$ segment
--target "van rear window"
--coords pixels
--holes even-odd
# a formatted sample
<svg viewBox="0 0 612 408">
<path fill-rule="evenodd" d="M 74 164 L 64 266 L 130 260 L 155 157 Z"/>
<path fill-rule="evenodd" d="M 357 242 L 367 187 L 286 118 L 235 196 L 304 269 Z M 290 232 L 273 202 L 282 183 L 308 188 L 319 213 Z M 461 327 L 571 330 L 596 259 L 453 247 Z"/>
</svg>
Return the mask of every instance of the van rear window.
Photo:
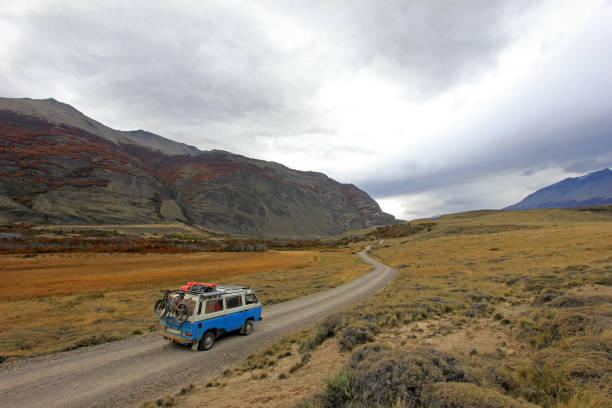
<svg viewBox="0 0 612 408">
<path fill-rule="evenodd" d="M 257 297 L 253 294 L 249 294 L 245 295 L 245 300 L 247 305 L 250 304 L 254 304 L 258 302 L 258 301 Z"/>
<path fill-rule="evenodd" d="M 205 313 L 213 313 L 224 310 L 223 309 L 223 301 L 220 299 L 216 300 L 210 300 L 206 302 L 206 306 Z"/>
</svg>

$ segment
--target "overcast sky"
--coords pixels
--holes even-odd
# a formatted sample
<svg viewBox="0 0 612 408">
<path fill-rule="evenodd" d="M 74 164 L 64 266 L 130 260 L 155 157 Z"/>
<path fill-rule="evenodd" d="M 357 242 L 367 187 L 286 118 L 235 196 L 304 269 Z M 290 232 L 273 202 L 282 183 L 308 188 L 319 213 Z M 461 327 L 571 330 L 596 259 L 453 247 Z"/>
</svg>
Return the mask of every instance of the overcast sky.
<svg viewBox="0 0 612 408">
<path fill-rule="evenodd" d="M 354 183 L 375 197 L 384 210 L 404 220 L 480 208 L 499 208 L 512 204 L 537 189 L 567 177 L 612 166 L 612 0 L 536 0 L 262 1 L 30 1 L 0 0 L 0 97 L 55 98 L 118 130 L 145 129 L 204 150 L 221 149 L 260 159 L 273 160 L 297 169 L 320 171 L 341 182 Z"/>
</svg>

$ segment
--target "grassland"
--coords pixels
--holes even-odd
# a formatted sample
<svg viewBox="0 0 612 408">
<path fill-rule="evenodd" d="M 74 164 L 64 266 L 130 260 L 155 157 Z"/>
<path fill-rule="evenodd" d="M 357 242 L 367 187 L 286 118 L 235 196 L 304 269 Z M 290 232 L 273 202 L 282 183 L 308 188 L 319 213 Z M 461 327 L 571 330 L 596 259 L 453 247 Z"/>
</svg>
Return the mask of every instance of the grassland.
<svg viewBox="0 0 612 408">
<path fill-rule="evenodd" d="M 265 304 L 272 304 L 338 285 L 367 271 L 369 267 L 347 251 L 276 251 L 232 253 L 140 254 L 67 253 L 31 255 L 0 255 L 0 341 L 0 356 L 19 356 L 52 352 L 111 341 L 147 332 L 157 326 L 151 308 L 161 288 L 178 286 L 186 281 L 205 281 L 248 284 L 255 289 Z"/>
<path fill-rule="evenodd" d="M 290 337 L 272 347 L 249 356 L 242 365 L 227 371 L 225 377 L 190 387 L 186 396 L 174 396 L 159 401 L 184 406 L 228 406 L 239 400 L 243 406 L 265 407 L 301 406 L 306 407 L 505 407 L 604 408 L 612 405 L 612 206 L 587 209 L 508 211 L 484 211 L 456 214 L 419 222 L 436 225 L 407 237 L 372 241 L 374 256 L 397 269 L 400 275 L 384 290 L 351 309 L 334 315 L 309 332 Z M 224 399 L 229 386 L 232 401 Z M 356 243 L 352 249 L 359 249 L 365 243 Z"/>
</svg>

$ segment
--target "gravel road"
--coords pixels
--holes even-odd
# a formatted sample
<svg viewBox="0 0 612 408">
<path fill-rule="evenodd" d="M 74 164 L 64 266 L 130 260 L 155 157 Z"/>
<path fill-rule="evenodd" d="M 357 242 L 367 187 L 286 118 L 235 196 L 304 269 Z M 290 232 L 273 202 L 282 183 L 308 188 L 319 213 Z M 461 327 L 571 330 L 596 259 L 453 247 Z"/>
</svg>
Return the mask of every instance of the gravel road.
<svg viewBox="0 0 612 408">
<path fill-rule="evenodd" d="M 263 314 L 264 320 L 255 324 L 255 331 L 250 336 L 230 335 L 219 338 L 212 350 L 205 352 L 193 351 L 187 347 L 170 344 L 158 335 L 150 334 L 115 342 L 42 357 L 17 360 L 0 365 L 0 407 L 115 407 L 132 406 L 175 390 L 191 381 L 199 381 L 217 376 L 227 367 L 238 363 L 249 353 L 275 342 L 288 332 L 307 327 L 326 316 L 378 291 L 395 277 L 396 271 L 360 252 L 358 256 L 375 267 L 372 271 L 338 287 L 283 303 L 264 307 Z"/>
</svg>

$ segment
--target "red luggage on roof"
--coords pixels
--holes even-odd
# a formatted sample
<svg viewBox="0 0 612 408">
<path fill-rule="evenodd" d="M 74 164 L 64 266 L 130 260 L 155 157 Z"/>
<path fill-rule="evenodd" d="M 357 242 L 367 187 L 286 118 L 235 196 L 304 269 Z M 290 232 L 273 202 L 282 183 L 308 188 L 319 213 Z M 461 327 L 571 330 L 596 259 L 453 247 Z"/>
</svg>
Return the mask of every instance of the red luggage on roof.
<svg viewBox="0 0 612 408">
<path fill-rule="evenodd" d="M 197 285 L 208 286 L 212 288 L 213 290 L 216 288 L 217 284 L 210 283 L 194 282 L 187 282 L 187 284 L 179 287 L 181 288 L 179 289 L 186 291 L 190 289 L 190 287 L 197 284 Z"/>
</svg>

